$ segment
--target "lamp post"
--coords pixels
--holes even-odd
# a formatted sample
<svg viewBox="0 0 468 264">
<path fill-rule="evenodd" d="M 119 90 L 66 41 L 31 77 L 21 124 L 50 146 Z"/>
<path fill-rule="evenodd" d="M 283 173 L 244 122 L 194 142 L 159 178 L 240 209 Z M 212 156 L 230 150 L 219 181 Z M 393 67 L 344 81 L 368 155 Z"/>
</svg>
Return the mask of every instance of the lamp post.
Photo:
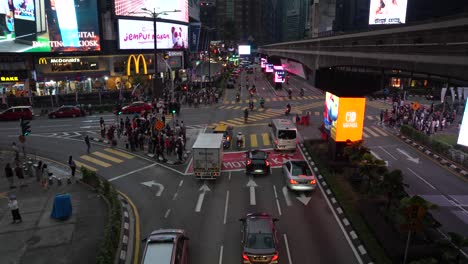
<svg viewBox="0 0 468 264">
<path fill-rule="evenodd" d="M 154 60 L 153 64 L 154 70 L 154 75 L 152 79 L 153 81 L 153 92 L 157 91 L 156 90 L 156 86 L 155 81 L 157 74 L 157 30 L 156 26 L 157 18 L 161 15 L 167 15 L 168 13 L 172 13 L 181 12 L 181 10 L 164 11 L 156 12 L 156 8 L 152 8 L 154 9 L 152 11 L 146 8 L 141 8 L 142 12 L 137 12 L 140 13 L 147 14 L 153 18 L 153 26 L 154 54 Z"/>
</svg>

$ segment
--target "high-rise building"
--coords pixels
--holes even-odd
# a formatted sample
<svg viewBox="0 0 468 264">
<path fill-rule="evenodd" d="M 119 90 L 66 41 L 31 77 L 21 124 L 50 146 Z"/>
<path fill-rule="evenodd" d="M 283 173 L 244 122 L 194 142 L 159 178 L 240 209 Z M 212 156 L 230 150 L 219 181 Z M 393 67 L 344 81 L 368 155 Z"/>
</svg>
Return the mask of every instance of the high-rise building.
<svg viewBox="0 0 468 264">
<path fill-rule="evenodd" d="M 303 39 L 306 37 L 306 28 L 308 27 L 309 5 L 310 0 L 282 0 L 282 34 L 281 41 L 291 41 Z"/>
</svg>

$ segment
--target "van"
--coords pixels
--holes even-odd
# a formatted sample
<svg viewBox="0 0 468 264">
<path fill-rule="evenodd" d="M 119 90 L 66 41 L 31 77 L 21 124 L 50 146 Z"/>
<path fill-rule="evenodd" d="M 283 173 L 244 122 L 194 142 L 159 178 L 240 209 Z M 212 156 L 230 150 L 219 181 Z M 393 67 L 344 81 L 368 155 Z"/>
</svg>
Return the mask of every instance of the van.
<svg viewBox="0 0 468 264">
<path fill-rule="evenodd" d="M 187 264 L 188 260 L 188 251 L 187 244 L 188 238 L 185 231 L 180 229 L 160 229 L 152 232 L 150 236 L 146 240 L 146 245 L 144 250 L 142 259 L 141 264 L 152 264 L 156 263 L 161 264 Z"/>
<path fill-rule="evenodd" d="M 5 120 L 7 121 L 24 119 L 27 120 L 32 120 L 33 116 L 33 111 L 31 106 L 14 106 L 16 107 L 11 107 L 0 113 L 0 120 Z"/>
<path fill-rule="evenodd" d="M 273 119 L 269 125 L 271 128 L 270 136 L 272 140 L 274 150 L 290 150 L 295 151 L 297 142 L 297 129 L 291 120 L 287 119 Z"/>
</svg>

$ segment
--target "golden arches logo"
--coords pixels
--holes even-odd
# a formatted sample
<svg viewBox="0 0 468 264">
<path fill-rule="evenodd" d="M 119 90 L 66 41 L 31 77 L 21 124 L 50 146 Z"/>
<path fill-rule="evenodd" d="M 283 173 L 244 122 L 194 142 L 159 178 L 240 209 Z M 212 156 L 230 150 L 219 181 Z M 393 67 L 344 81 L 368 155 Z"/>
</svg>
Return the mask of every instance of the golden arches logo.
<svg viewBox="0 0 468 264">
<path fill-rule="evenodd" d="M 38 64 L 43 65 L 49 64 L 48 63 L 46 58 L 40 58 L 39 57 Z"/>
<path fill-rule="evenodd" d="M 143 55 L 141 54 L 140 53 L 137 57 L 133 54 L 129 56 L 127 62 L 127 67 L 126 72 L 127 76 L 131 75 L 131 66 L 133 61 L 135 65 L 135 73 L 138 74 L 139 74 L 140 64 L 139 66 L 140 60 L 141 60 L 143 64 L 143 68 L 144 74 L 147 74 L 147 66 L 146 61 Z"/>
</svg>

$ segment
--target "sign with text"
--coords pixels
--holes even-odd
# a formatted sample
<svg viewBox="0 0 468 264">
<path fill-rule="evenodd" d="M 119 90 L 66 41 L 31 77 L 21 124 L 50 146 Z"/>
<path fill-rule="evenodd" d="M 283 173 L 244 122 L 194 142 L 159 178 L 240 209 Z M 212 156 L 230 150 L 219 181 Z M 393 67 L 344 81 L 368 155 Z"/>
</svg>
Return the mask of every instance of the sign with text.
<svg viewBox="0 0 468 264">
<path fill-rule="evenodd" d="M 189 22 L 188 0 L 122 0 L 114 0 L 115 12 L 117 16 L 149 17 L 151 18 L 153 17 L 152 12 L 160 13 L 156 18 L 185 22 Z M 174 10 L 180 10 L 180 12 L 168 12 L 165 14 L 161 14 L 165 11 L 172 11 Z"/>
<path fill-rule="evenodd" d="M 371 0 L 370 2 L 369 25 L 388 24 L 405 24 L 406 20 L 407 0 Z"/>
<path fill-rule="evenodd" d="M 329 130 L 331 136 L 336 142 L 357 141 L 362 139 L 362 134 L 364 122 L 365 106 L 365 98 L 357 98 L 339 97 L 326 91 L 324 115 L 324 125 L 325 129 Z"/>
<path fill-rule="evenodd" d="M 5 39 L 0 42 L 0 52 L 60 52 L 101 51 L 98 15 L 97 0 L 82 1 L 64 0 L 57 1 L 53 0 L 45 0 L 41 1 L 13 1 L 14 18 L 4 21 L 4 31 L 10 30 Z"/>
<path fill-rule="evenodd" d="M 154 49 L 154 36 L 153 21 L 147 21 L 120 19 L 118 21 L 119 43 L 119 48 L 123 50 L 142 49 Z M 188 48 L 188 26 L 179 24 L 161 22 L 157 22 L 156 28 L 157 32 L 157 49 L 184 49 Z"/>
</svg>

